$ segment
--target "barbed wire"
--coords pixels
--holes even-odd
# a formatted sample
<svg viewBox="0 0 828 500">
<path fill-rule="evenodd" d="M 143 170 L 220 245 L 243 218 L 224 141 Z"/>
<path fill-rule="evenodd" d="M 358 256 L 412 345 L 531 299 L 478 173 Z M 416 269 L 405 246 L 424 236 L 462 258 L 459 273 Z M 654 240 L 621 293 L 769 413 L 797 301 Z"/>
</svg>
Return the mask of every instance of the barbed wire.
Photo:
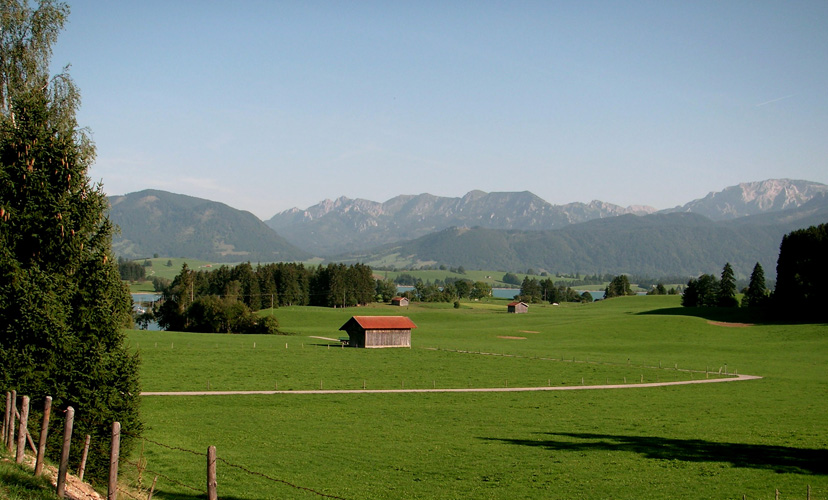
<svg viewBox="0 0 828 500">
<path fill-rule="evenodd" d="M 119 487 L 115 488 L 118 489 L 116 490 L 126 495 L 131 498 L 135 499 L 136 500 L 143 500 L 143 498 L 141 498 L 124 489 L 119 486 Z"/>
<path fill-rule="evenodd" d="M 260 472 L 254 471 L 244 466 L 232 463 L 217 456 L 215 461 L 220 462 L 229 467 L 263 479 L 322 497 L 338 500 L 348 500 L 342 497 L 321 492 L 312 488 L 301 486 L 282 479 L 276 478 Z M 160 472 L 147 468 L 146 462 L 134 461 L 121 457 L 123 463 L 136 467 L 142 471 L 155 475 L 175 485 L 203 494 L 209 494 L 206 490 L 196 488 Z M 169 445 L 122 429 L 121 434 L 141 440 L 169 450 L 187 453 L 199 457 L 206 457 L 208 454 L 181 447 Z M 102 455 L 107 455 L 111 452 L 98 443 L 90 446 L 90 449 Z M 136 500 L 142 500 L 119 486 L 117 490 Z M 68 409 L 57 407 L 52 407 L 52 412 L 65 415 Z M 96 423 L 83 419 L 77 419 L 89 423 Z"/>
<path fill-rule="evenodd" d="M 174 479 L 164 474 L 141 465 L 137 462 L 134 462 L 127 459 L 121 459 L 126 463 L 133 466 L 142 468 L 142 470 L 158 476 L 172 483 L 189 489 L 196 492 L 204 494 L 209 493 L 205 490 L 202 490 L 194 487 L 187 484 Z"/>
<path fill-rule="evenodd" d="M 229 467 L 241 470 L 249 474 L 261 477 L 270 481 L 280 483 L 294 488 L 312 493 L 322 497 L 343 500 L 347 500 L 341 497 L 320 492 L 311 488 L 300 486 L 281 479 L 271 477 L 265 474 L 251 470 L 243 466 L 231 463 L 224 459 L 217 456 L 216 461 L 221 462 Z"/>
<path fill-rule="evenodd" d="M 145 441 L 170 450 L 185 452 L 200 457 L 206 457 L 206 453 L 203 453 L 188 449 L 175 446 L 169 445 L 141 436 L 139 436 L 130 432 L 121 430 L 121 433 L 137 439 L 141 439 Z"/>
</svg>

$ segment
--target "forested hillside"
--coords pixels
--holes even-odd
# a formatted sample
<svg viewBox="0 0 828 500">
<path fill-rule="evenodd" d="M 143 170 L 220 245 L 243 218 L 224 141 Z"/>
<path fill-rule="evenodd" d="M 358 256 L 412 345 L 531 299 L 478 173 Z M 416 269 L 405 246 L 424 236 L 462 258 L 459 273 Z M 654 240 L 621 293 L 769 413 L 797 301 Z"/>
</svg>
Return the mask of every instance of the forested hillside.
<svg viewBox="0 0 828 500">
<path fill-rule="evenodd" d="M 218 262 L 260 261 L 265 262 L 304 260 L 310 256 L 286 241 L 251 213 L 237 210 L 223 204 L 193 197 L 154 190 L 147 190 L 127 195 L 110 197 L 110 219 L 122 230 L 113 240 L 113 249 L 117 255 L 127 258 L 140 258 L 152 256 L 156 254 L 167 257 L 187 257 Z"/>
<path fill-rule="evenodd" d="M 406 243 L 386 246 L 375 252 L 340 256 L 343 261 L 355 260 L 377 266 L 390 265 L 400 267 L 435 264 L 480 269 L 520 270 L 530 267 L 543 270 L 588 273 L 630 273 L 653 276 L 674 275 L 696 275 L 718 269 L 722 262 L 730 262 L 739 276 L 747 276 L 757 261 L 766 269 L 773 271 L 783 235 L 790 231 L 828 220 L 828 199 L 819 196 L 801 208 L 724 222 L 715 222 L 700 215 L 689 213 L 656 214 L 645 216 L 628 215 L 596 220 L 551 231 L 509 231 L 481 228 L 451 228 Z"/>
</svg>

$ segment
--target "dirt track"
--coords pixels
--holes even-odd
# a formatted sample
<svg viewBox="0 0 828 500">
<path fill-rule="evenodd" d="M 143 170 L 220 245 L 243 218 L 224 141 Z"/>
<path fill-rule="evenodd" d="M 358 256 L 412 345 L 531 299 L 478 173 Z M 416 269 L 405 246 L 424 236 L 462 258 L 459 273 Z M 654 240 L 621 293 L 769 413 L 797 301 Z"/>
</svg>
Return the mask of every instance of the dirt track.
<svg viewBox="0 0 828 500">
<path fill-rule="evenodd" d="M 514 392 L 547 391 L 628 389 L 662 387 L 682 385 L 717 383 L 757 380 L 763 377 L 748 375 L 737 375 L 728 378 L 706 379 L 683 381 L 651 383 L 641 383 L 575 386 L 492 388 L 397 389 L 388 389 L 372 390 L 368 389 L 346 390 L 321 390 L 265 391 L 224 391 L 164 392 L 142 392 L 142 396 L 213 396 L 236 395 L 265 395 L 288 394 L 360 394 L 383 393 L 451 393 L 474 392 Z"/>
</svg>

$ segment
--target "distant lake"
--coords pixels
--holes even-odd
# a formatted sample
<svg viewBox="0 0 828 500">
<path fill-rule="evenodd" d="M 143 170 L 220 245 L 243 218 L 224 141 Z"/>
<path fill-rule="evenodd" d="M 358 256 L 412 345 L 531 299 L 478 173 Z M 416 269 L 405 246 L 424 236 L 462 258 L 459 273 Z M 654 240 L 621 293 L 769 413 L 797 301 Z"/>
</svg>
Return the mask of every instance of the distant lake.
<svg viewBox="0 0 828 500">
<path fill-rule="evenodd" d="M 511 299 L 520 293 L 520 290 L 515 288 L 493 288 L 492 292 L 492 296 L 496 298 L 506 298 Z M 594 300 L 603 299 L 604 295 L 604 290 L 599 291 L 589 291 Z M 415 289 L 411 286 L 398 286 L 397 289 L 398 293 L 401 293 Z M 582 294 L 584 290 L 576 290 L 578 294 Z"/>
<path fill-rule="evenodd" d="M 133 309 L 136 310 L 149 308 L 151 302 L 154 302 L 160 299 L 161 295 L 160 293 L 135 293 L 131 294 L 133 302 Z M 157 323 L 154 321 L 148 324 L 147 330 L 156 331 L 160 331 L 161 329 Z"/>
</svg>

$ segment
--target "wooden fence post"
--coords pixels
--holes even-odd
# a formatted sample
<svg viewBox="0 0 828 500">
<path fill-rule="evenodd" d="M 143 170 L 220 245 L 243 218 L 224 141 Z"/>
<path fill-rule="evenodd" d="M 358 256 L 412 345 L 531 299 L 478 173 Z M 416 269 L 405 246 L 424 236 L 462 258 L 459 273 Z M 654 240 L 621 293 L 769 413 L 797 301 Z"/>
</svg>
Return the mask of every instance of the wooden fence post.
<svg viewBox="0 0 828 500">
<path fill-rule="evenodd" d="M 153 495 L 154 493 L 154 489 L 156 485 L 157 479 L 158 476 L 156 475 L 152 483 L 151 487 L 149 491 L 147 500 L 152 500 Z"/>
<path fill-rule="evenodd" d="M 10 412 L 9 423 L 6 430 L 6 435 L 4 435 L 4 439 L 7 445 L 9 453 L 13 452 L 14 442 L 15 416 L 17 412 L 16 407 L 16 390 L 11 390 L 10 405 L 11 403 Z"/>
<path fill-rule="evenodd" d="M 2 428 L 2 442 L 4 446 L 7 441 L 7 433 L 9 425 L 9 418 L 11 411 L 11 393 L 7 390 L 5 398 L 6 402 L 6 406 Z"/>
<path fill-rule="evenodd" d="M 65 498 L 65 487 L 71 441 L 73 426 L 74 414 L 75 410 L 70 406 L 68 406 L 66 412 L 64 431 L 64 436 L 61 457 L 59 467 L 58 476 L 56 482 L 56 493 L 59 498 Z"/>
<path fill-rule="evenodd" d="M 78 475 L 80 481 L 82 481 L 85 473 L 85 469 L 87 461 L 89 448 L 91 440 L 91 435 L 86 435 L 81 461 L 79 466 Z"/>
<path fill-rule="evenodd" d="M 107 495 L 107 500 L 117 500 L 118 465 L 119 459 L 120 437 L 121 426 L 119 422 L 113 422 L 112 427 L 112 435 L 110 461 L 109 477 Z"/>
<path fill-rule="evenodd" d="M 217 500 L 217 488 L 216 465 L 216 446 L 209 446 L 207 453 L 207 482 L 208 500 Z"/>
<path fill-rule="evenodd" d="M 26 444 L 26 440 L 28 429 L 28 418 L 30 402 L 29 396 L 23 396 L 22 399 L 20 414 L 20 422 L 17 441 L 16 463 L 21 464 L 25 454 Z"/>
<path fill-rule="evenodd" d="M 52 400 L 52 396 L 46 396 L 44 406 L 44 411 L 39 442 L 35 470 L 35 476 L 42 474 L 43 466 L 44 466 L 46 441 L 48 433 Z"/>
</svg>

